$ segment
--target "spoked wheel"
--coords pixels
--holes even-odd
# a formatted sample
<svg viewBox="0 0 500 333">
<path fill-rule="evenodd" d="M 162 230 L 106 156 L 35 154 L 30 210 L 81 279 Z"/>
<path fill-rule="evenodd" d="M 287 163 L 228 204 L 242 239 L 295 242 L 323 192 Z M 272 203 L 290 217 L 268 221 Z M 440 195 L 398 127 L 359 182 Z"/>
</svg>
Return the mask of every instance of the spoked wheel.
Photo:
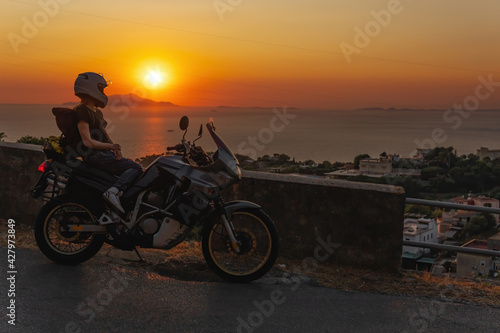
<svg viewBox="0 0 500 333">
<path fill-rule="evenodd" d="M 37 244 L 41 251 L 50 259 L 57 263 L 71 265 L 83 262 L 91 258 L 98 252 L 102 245 L 104 240 L 104 235 L 96 234 L 89 232 L 69 232 L 66 225 L 73 224 L 94 224 L 92 215 L 87 208 L 78 203 L 68 201 L 63 197 L 59 197 L 46 204 L 41 210 L 37 218 L 35 226 L 35 236 Z"/>
<path fill-rule="evenodd" d="M 234 211 L 229 219 L 232 224 L 235 236 L 239 244 L 239 253 L 232 248 L 230 240 L 226 231 L 221 221 L 214 221 L 209 225 L 204 228 L 202 236 L 202 247 L 204 256 L 207 263 L 212 270 L 220 276 L 229 281 L 234 282 L 250 282 L 263 276 L 273 265 L 277 257 L 279 245 L 278 234 L 273 222 L 262 210 L 253 208 L 247 208 Z"/>
</svg>

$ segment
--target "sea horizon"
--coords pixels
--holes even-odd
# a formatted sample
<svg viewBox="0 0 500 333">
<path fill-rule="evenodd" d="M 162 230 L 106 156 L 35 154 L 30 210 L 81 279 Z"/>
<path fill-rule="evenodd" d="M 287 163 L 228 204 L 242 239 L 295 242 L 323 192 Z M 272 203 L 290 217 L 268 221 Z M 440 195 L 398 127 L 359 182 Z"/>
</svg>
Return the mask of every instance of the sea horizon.
<svg viewBox="0 0 500 333">
<path fill-rule="evenodd" d="M 205 125 L 209 118 L 214 118 L 217 131 L 234 152 L 254 158 L 265 155 L 286 154 L 298 161 L 312 160 L 319 164 L 324 161 L 337 162 L 352 162 L 355 156 L 366 153 L 375 158 L 383 152 L 408 157 L 418 148 L 432 148 L 436 146 L 454 147 L 460 155 L 474 153 L 481 147 L 500 148 L 500 132 L 496 126 L 500 121 L 500 111 L 495 109 L 476 110 L 466 119 L 453 114 L 445 114 L 446 110 L 394 110 L 375 108 L 340 110 L 318 108 L 258 107 L 238 107 L 239 113 L 232 107 L 197 106 L 193 107 L 180 106 L 165 108 L 129 108 L 124 105 L 113 108 L 104 108 L 103 113 L 109 124 L 108 129 L 113 140 L 121 145 L 125 156 L 132 159 L 165 152 L 166 147 L 177 144 L 184 134 L 179 130 L 178 123 L 182 115 L 188 115 L 191 123 L 185 139 L 194 140 L 201 124 Z M 60 134 L 50 109 L 63 104 L 26 104 L 0 103 L 0 131 L 7 135 L 5 141 L 14 142 L 23 136 L 47 137 Z M 215 150 L 215 146 L 205 130 L 204 135 L 197 143 L 209 151 Z"/>
</svg>

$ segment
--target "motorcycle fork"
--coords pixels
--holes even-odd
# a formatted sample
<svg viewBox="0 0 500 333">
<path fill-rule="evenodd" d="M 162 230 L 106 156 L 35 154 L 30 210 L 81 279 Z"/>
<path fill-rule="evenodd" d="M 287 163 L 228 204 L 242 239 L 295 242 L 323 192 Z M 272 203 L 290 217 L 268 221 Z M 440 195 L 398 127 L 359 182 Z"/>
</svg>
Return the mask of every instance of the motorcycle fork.
<svg viewBox="0 0 500 333">
<path fill-rule="evenodd" d="M 225 229 L 227 233 L 230 240 L 232 249 L 237 253 L 241 252 L 240 251 L 240 247 L 239 249 L 240 242 L 236 240 L 236 238 L 234 234 L 234 226 L 228 218 L 224 207 L 224 203 L 221 197 L 219 200 L 216 200 L 216 210 Z"/>
</svg>

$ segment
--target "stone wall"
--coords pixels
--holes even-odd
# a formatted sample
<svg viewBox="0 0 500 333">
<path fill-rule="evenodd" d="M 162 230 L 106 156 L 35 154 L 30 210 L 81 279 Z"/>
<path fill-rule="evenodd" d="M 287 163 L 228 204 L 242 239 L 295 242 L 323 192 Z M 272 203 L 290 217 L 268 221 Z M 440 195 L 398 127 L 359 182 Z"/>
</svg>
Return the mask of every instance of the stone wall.
<svg viewBox="0 0 500 333">
<path fill-rule="evenodd" d="M 0 142 L 0 219 L 13 219 L 18 223 L 28 224 L 33 225 L 39 210 L 43 204 L 42 199 L 35 199 L 31 198 L 31 191 L 38 180 L 41 174 L 37 169 L 40 164 L 45 160 L 45 156 L 40 146 L 27 144 L 10 143 Z"/>
<path fill-rule="evenodd" d="M 281 236 L 280 255 L 298 258 L 314 257 L 320 245 L 327 243 L 341 244 L 329 257 L 328 260 L 342 264 L 387 271 L 396 271 L 400 268 L 405 197 L 403 188 L 389 185 L 381 185 L 289 175 L 283 175 L 244 171 L 242 181 L 225 193 L 227 199 L 241 199 L 258 203 L 274 221 Z M 324 256 L 326 251 L 320 250 L 319 257 Z"/>
<path fill-rule="evenodd" d="M 328 257 L 329 261 L 355 266 L 387 271 L 396 271 L 400 268 L 405 197 L 404 190 L 400 187 L 296 176 L 244 171 L 242 182 L 223 192 L 227 201 L 237 199 L 252 201 L 260 205 L 276 224 L 281 239 L 280 254 L 285 257 L 304 258 L 311 257 L 317 260 Z M 38 165 L 44 161 L 44 155 L 39 146 L 16 144 L 0 143 L 0 219 L 14 218 L 18 223 L 32 224 L 42 203 L 41 199 L 32 199 L 30 193 L 40 174 L 37 170 Z M 331 253 L 326 252 L 325 248 L 335 250 Z"/>
</svg>

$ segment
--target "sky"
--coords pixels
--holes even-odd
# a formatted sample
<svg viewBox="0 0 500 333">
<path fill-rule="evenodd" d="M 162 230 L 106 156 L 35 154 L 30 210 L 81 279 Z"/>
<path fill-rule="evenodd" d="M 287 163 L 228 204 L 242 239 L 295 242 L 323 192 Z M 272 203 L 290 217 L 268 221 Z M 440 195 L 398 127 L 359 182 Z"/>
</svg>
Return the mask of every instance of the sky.
<svg viewBox="0 0 500 333">
<path fill-rule="evenodd" d="M 474 1 L 454 0 L 429 1 L 421 0 L 358 0 L 354 1 L 320 0 L 145 0 L 139 1 L 93 0 L 0 0 L 1 49 L 0 54 L 0 103 L 60 103 L 77 100 L 73 93 L 73 84 L 78 73 L 89 71 L 104 73 L 113 83 L 106 89 L 107 95 L 135 93 L 142 97 L 186 106 L 286 106 L 343 109 L 371 107 L 449 108 L 476 95 L 477 85 L 485 81 L 500 82 L 500 2 L 493 0 Z M 480 108 L 498 108 L 500 100 L 499 88 L 492 84 L 487 98 L 480 98 Z"/>
</svg>

